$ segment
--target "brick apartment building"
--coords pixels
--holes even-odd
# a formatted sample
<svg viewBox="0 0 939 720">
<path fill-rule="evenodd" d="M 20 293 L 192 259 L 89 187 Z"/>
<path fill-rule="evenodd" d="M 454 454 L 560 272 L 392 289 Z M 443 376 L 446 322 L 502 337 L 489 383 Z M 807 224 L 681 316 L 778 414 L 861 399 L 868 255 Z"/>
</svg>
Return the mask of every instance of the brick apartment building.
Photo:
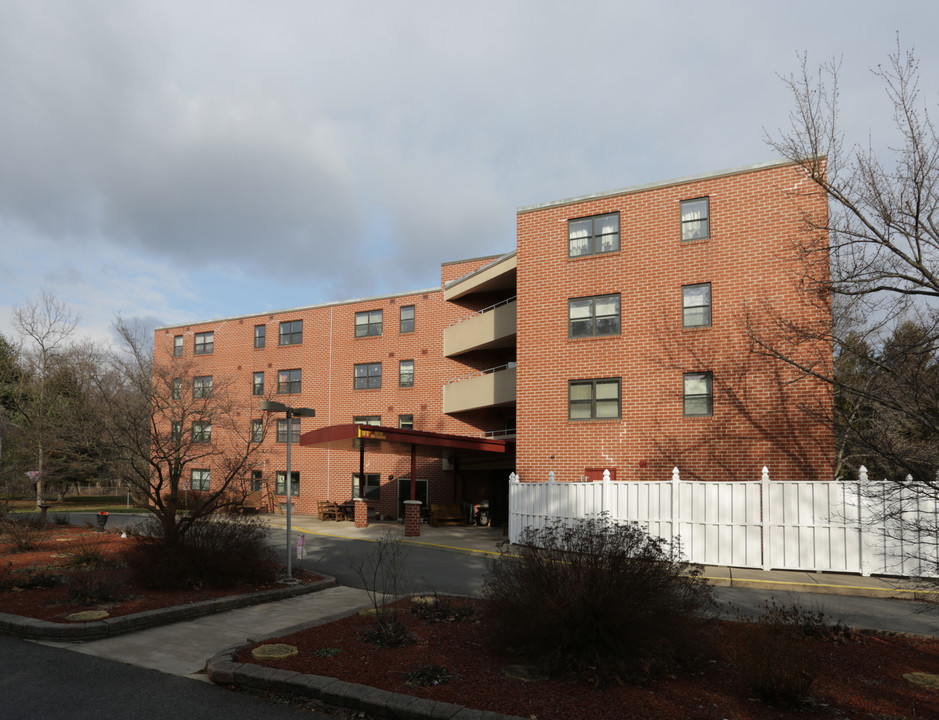
<svg viewBox="0 0 939 720">
<path fill-rule="evenodd" d="M 684 477 L 711 480 L 757 479 L 764 464 L 780 479 L 828 479 L 832 473 L 831 400 L 825 388 L 809 378 L 792 378 L 783 364 L 751 352 L 744 322 L 767 326 L 768 308 L 804 323 L 827 323 L 831 313 L 800 291 L 801 272 L 791 250 L 803 231 L 804 212 L 825 215 L 826 202 L 790 163 L 768 164 L 519 208 L 516 250 L 505 255 L 444 263 L 438 288 L 157 329 L 154 361 L 163 368 L 187 362 L 196 384 L 226 378 L 246 421 L 259 421 L 261 399 L 316 409 L 316 417 L 296 420 L 292 458 L 294 510 L 314 514 L 317 501 L 365 497 L 375 515 L 402 517 L 401 501 L 410 498 L 410 453 L 407 446 L 360 442 L 331 429 L 358 423 L 434 433 L 435 445 L 421 445 L 416 462 L 417 496 L 425 503 L 491 500 L 496 521 L 506 516 L 508 474 L 516 470 L 523 481 L 543 481 L 552 469 L 560 481 L 598 477 L 608 468 L 617 481 L 667 479 L 676 465 Z M 285 503 L 286 421 L 266 434 L 249 482 L 271 496 L 272 506 Z M 488 449 L 448 446 L 448 437 L 490 438 Z M 211 484 L 211 468 L 192 470 L 193 490 Z M 830 364 L 830 349 L 808 347 Z"/>
</svg>

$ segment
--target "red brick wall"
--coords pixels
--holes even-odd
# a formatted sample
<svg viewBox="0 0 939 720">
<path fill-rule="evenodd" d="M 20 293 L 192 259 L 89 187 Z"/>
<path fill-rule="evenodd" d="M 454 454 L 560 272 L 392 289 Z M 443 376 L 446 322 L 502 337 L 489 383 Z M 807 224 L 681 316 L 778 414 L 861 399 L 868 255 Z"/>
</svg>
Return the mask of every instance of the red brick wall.
<svg viewBox="0 0 939 720">
<path fill-rule="evenodd" d="M 517 467 L 523 481 L 541 481 L 554 469 L 559 480 L 580 479 L 586 468 L 616 467 L 618 480 L 667 480 L 676 465 L 684 477 L 711 480 L 757 480 L 764 464 L 776 479 L 809 480 L 832 478 L 831 432 L 798 409 L 800 403 L 815 403 L 830 410 L 830 398 L 821 384 L 805 379 L 790 385 L 791 373 L 783 366 L 751 352 L 743 328 L 747 312 L 757 312 L 768 302 L 789 316 L 808 321 L 824 321 L 828 313 L 809 304 L 798 290 L 798 265 L 792 262 L 792 244 L 801 233 L 801 207 L 824 214 L 826 201 L 788 165 L 518 212 L 518 274 Z M 617 336 L 568 340 L 567 298 L 621 292 L 622 332 Z M 617 420 L 568 421 L 568 380 L 621 377 L 622 417 Z M 568 219 L 620 211 L 620 251 L 568 259 Z M 712 417 L 683 418 L 683 372 L 712 371 L 714 395 Z M 681 285 L 711 282 L 712 327 L 700 329 L 682 329 Z M 703 196 L 710 197 L 710 239 L 681 242 L 679 201 Z M 831 362 L 829 350 L 815 347 L 824 360 Z"/>
<path fill-rule="evenodd" d="M 448 380 L 465 374 L 465 365 L 442 357 L 443 331 L 450 323 L 465 314 L 461 308 L 444 302 L 441 288 L 425 292 L 305 308 L 287 312 L 246 317 L 157 330 L 155 338 L 156 361 L 193 365 L 197 374 L 213 375 L 217 385 L 231 378 L 246 419 L 262 417 L 257 405 L 262 398 L 251 395 L 253 372 L 264 371 L 266 396 L 294 407 L 314 407 L 317 417 L 301 419 L 301 432 L 336 424 L 351 423 L 354 415 L 380 415 L 382 424 L 397 427 L 399 414 L 413 414 L 414 429 L 480 436 L 478 415 L 468 414 L 467 421 L 442 414 L 442 387 Z M 292 469 L 300 472 L 300 493 L 295 507 L 301 513 L 315 513 L 317 500 L 345 501 L 351 497 L 353 473 L 358 471 L 358 452 L 293 446 Z M 382 514 L 397 515 L 397 478 L 410 475 L 410 456 L 366 453 L 365 472 L 381 474 L 381 501 L 374 506 Z M 429 480 L 429 502 L 457 501 L 453 470 L 443 470 L 440 458 L 418 458 L 418 478 Z M 275 472 L 286 470 L 286 445 L 275 443 L 275 426 L 271 427 L 257 461 L 266 481 L 273 487 Z M 353 390 L 353 364 L 382 362 L 382 388 L 373 390 Z M 357 311 L 383 309 L 382 336 L 354 338 L 354 316 Z M 303 343 L 291 346 L 278 346 L 279 322 L 303 319 Z M 301 394 L 277 395 L 278 370 L 302 369 Z M 443 281 L 459 277 L 489 262 L 492 257 L 443 266 Z M 193 333 L 214 330 L 214 352 L 206 355 L 193 356 Z M 403 305 L 415 305 L 415 332 L 399 333 L 399 308 Z M 399 360 L 414 360 L 414 387 L 400 388 L 398 382 Z M 266 348 L 253 349 L 254 325 L 266 324 Z M 173 336 L 185 335 L 183 358 L 172 358 Z M 213 439 L 222 440 L 213 427 Z"/>
</svg>

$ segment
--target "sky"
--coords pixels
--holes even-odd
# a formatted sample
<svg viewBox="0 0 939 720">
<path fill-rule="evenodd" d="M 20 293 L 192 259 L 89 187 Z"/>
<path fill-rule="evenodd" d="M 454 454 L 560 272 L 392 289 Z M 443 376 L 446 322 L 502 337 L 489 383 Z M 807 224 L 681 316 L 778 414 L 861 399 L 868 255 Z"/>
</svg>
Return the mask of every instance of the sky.
<svg viewBox="0 0 939 720">
<path fill-rule="evenodd" d="M 787 128 L 792 96 L 780 77 L 798 72 L 803 51 L 812 66 L 840 58 L 843 129 L 850 141 L 890 144 L 891 111 L 881 83 L 870 72 L 901 44 L 920 56 L 922 99 L 934 110 L 939 90 L 939 2 L 830 0 L 665 2 L 523 0 L 322 2 L 315 0 L 0 0 L 0 334 L 15 339 L 12 312 L 50 292 L 80 317 L 76 335 L 106 342 L 116 316 L 153 328 L 439 286 L 442 263 L 514 250 L 516 210 L 522 206 L 775 160 L 764 136 Z"/>
</svg>

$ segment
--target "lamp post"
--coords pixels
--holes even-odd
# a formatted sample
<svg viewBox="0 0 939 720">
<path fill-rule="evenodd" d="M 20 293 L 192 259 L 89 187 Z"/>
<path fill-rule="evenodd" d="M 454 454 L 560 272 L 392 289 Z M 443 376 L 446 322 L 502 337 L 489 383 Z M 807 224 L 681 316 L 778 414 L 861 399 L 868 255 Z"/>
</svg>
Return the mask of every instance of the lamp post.
<svg viewBox="0 0 939 720">
<path fill-rule="evenodd" d="M 286 416 L 286 475 L 285 479 L 287 503 L 286 508 L 286 573 L 288 582 L 292 579 L 291 536 L 292 474 L 291 465 L 291 455 L 292 417 L 315 417 L 315 410 L 310 408 L 293 408 L 277 401 L 261 401 L 259 410 L 267 412 L 284 412 Z"/>
</svg>

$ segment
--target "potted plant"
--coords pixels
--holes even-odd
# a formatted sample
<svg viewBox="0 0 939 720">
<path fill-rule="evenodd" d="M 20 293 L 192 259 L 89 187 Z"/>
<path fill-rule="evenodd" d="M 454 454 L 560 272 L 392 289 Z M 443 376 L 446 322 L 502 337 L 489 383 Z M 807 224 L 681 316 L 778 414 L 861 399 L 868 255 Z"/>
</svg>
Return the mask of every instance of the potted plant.
<svg viewBox="0 0 939 720">
<path fill-rule="evenodd" d="M 109 513 L 106 511 L 100 511 L 97 516 L 97 522 L 99 531 L 103 532 L 108 519 Z"/>
</svg>

